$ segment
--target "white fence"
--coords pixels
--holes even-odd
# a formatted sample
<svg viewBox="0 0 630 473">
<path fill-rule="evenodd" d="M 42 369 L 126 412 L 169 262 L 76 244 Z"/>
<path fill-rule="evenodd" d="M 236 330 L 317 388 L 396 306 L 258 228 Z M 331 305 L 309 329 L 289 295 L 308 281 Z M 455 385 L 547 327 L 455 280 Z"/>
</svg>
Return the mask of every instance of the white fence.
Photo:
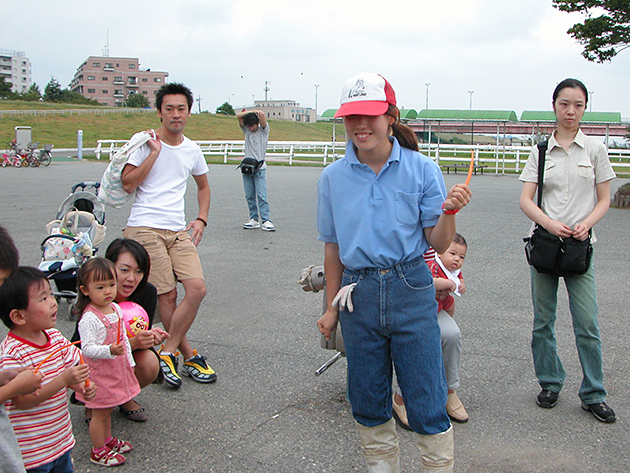
<svg viewBox="0 0 630 473">
<path fill-rule="evenodd" d="M 468 145 L 420 144 L 420 151 L 430 157 L 441 166 L 456 164 L 469 164 L 472 152 L 475 156 L 475 165 L 485 167 L 484 172 L 497 174 L 520 173 L 531 151 L 531 147 L 524 146 Z M 316 164 L 324 166 L 345 155 L 345 142 L 291 142 L 269 141 L 266 156 L 267 161 L 289 164 Z M 232 141 L 197 141 L 205 156 L 219 158 L 223 163 L 238 162 L 244 157 L 244 140 Z M 609 149 L 609 156 L 617 174 L 630 175 L 630 150 L 622 149 Z M 98 140 L 95 153 L 98 160 L 103 153 L 108 157 L 126 142 L 123 140 Z"/>
<path fill-rule="evenodd" d="M 120 108 L 86 109 L 75 109 L 59 110 L 55 109 L 47 110 L 0 110 L 0 118 L 21 117 L 26 116 L 30 117 L 35 116 L 70 115 L 99 115 L 122 114 L 134 114 L 155 113 L 155 109 L 130 108 L 122 107 Z"/>
<path fill-rule="evenodd" d="M 286 163 L 290 165 L 301 163 L 308 164 L 320 164 L 325 165 L 345 155 L 345 142 L 298 142 L 268 141 L 266 160 L 275 162 Z M 205 156 L 218 157 L 225 163 L 232 161 L 237 163 L 244 158 L 244 140 L 235 140 L 233 141 L 196 141 Z M 121 140 L 98 140 L 95 152 L 96 157 L 100 160 L 101 154 L 106 154 L 108 157 L 127 141 Z"/>
</svg>

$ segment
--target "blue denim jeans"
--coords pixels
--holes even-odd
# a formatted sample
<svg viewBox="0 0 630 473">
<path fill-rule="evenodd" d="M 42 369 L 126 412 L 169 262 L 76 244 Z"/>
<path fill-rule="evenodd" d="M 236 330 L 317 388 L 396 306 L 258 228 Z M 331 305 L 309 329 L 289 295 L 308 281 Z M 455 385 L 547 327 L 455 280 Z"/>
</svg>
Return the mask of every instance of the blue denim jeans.
<svg viewBox="0 0 630 473">
<path fill-rule="evenodd" d="M 266 175 L 266 169 L 261 169 L 252 175 L 243 174 L 243 180 L 245 195 L 249 210 L 249 215 L 250 219 L 258 220 L 260 215 L 261 223 L 270 220 L 270 214 L 267 196 Z"/>
<path fill-rule="evenodd" d="M 422 257 L 408 263 L 398 264 L 388 269 L 369 268 L 357 271 L 346 269 L 343 274 L 342 285 L 357 283 L 352 295 L 354 312 L 340 311 L 339 315 L 345 346 L 348 365 L 348 391 L 354 418 L 363 425 L 371 427 L 386 423 L 392 416 L 392 376 L 394 367 L 405 402 L 410 427 L 417 433 L 429 435 L 445 432 L 451 425 L 445 409 L 447 397 L 440 340 L 440 330 L 437 320 L 437 306 L 432 277 Z"/>
<path fill-rule="evenodd" d="M 587 404 L 606 401 L 606 393 L 603 384 L 603 376 L 601 342 L 598 323 L 598 310 L 593 260 L 585 275 L 567 277 L 563 278 L 567 289 L 577 348 L 583 374 L 583 378 L 578 396 Z M 566 374 L 557 352 L 557 345 L 555 333 L 555 326 L 559 277 L 538 273 L 532 266 L 531 271 L 531 281 L 534 316 L 532 350 L 535 370 L 540 386 L 554 392 L 558 392 L 562 389 Z"/>
<path fill-rule="evenodd" d="M 44 465 L 27 470 L 27 473 L 73 473 L 73 463 L 71 455 L 72 450 L 70 450 L 53 461 Z"/>
</svg>

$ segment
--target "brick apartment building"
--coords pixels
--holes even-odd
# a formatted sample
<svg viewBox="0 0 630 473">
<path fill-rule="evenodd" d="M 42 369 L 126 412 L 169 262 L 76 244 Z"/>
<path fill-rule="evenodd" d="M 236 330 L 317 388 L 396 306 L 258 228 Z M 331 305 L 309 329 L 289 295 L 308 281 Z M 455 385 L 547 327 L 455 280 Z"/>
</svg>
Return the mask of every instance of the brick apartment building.
<svg viewBox="0 0 630 473">
<path fill-rule="evenodd" d="M 0 49 L 0 75 L 4 77 L 6 82 L 10 82 L 12 85 L 11 91 L 17 93 L 26 92 L 30 88 L 32 77 L 30 60 L 25 56 L 25 52 L 12 50 Z"/>
<path fill-rule="evenodd" d="M 168 72 L 140 69 L 139 58 L 107 57 L 101 57 L 91 56 L 79 66 L 69 86 L 70 90 L 77 92 L 88 98 L 93 99 L 106 106 L 124 106 L 128 97 L 132 94 L 138 93 L 145 95 L 148 99 L 151 107 L 155 106 L 154 97 L 158 89 L 167 82 Z"/>
</svg>

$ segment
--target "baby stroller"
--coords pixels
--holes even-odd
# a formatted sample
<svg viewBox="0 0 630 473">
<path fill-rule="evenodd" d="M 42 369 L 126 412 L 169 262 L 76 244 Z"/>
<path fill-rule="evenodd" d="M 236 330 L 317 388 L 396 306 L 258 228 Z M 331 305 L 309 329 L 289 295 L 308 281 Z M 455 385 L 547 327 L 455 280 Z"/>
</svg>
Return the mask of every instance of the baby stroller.
<svg viewBox="0 0 630 473">
<path fill-rule="evenodd" d="M 70 304 L 75 302 L 77 295 L 77 274 L 79 269 L 85 261 L 96 254 L 99 246 L 103 241 L 106 233 L 105 220 L 105 207 L 98 199 L 96 195 L 100 186 L 99 182 L 85 181 L 74 185 L 70 194 L 61 204 L 54 220 L 46 224 L 47 236 L 41 244 L 42 258 L 39 269 L 43 271 L 54 284 L 55 288 L 54 294 L 58 301 L 64 299 Z"/>
<path fill-rule="evenodd" d="M 322 315 L 327 311 L 327 292 L 324 266 L 312 265 L 302 269 L 301 275 L 298 281 L 304 291 L 318 293 L 321 289 L 323 292 Z M 321 348 L 336 351 L 335 355 L 331 358 L 315 372 L 316 377 L 320 375 L 328 369 L 342 357 L 345 357 L 345 346 L 339 322 L 337 328 L 332 331 L 330 340 L 326 340 L 323 334 L 321 335 L 320 344 Z"/>
</svg>

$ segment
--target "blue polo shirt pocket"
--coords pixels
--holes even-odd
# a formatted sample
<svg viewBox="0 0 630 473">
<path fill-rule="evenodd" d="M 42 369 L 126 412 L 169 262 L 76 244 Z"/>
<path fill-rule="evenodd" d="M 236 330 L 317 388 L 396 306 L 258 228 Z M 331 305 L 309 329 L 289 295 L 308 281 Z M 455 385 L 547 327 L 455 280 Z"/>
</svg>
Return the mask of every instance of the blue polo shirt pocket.
<svg viewBox="0 0 630 473">
<path fill-rule="evenodd" d="M 406 225 L 417 225 L 419 221 L 420 217 L 419 201 L 422 193 L 414 193 L 410 194 L 402 192 L 396 192 L 395 213 L 396 221 L 401 224 Z"/>
</svg>

